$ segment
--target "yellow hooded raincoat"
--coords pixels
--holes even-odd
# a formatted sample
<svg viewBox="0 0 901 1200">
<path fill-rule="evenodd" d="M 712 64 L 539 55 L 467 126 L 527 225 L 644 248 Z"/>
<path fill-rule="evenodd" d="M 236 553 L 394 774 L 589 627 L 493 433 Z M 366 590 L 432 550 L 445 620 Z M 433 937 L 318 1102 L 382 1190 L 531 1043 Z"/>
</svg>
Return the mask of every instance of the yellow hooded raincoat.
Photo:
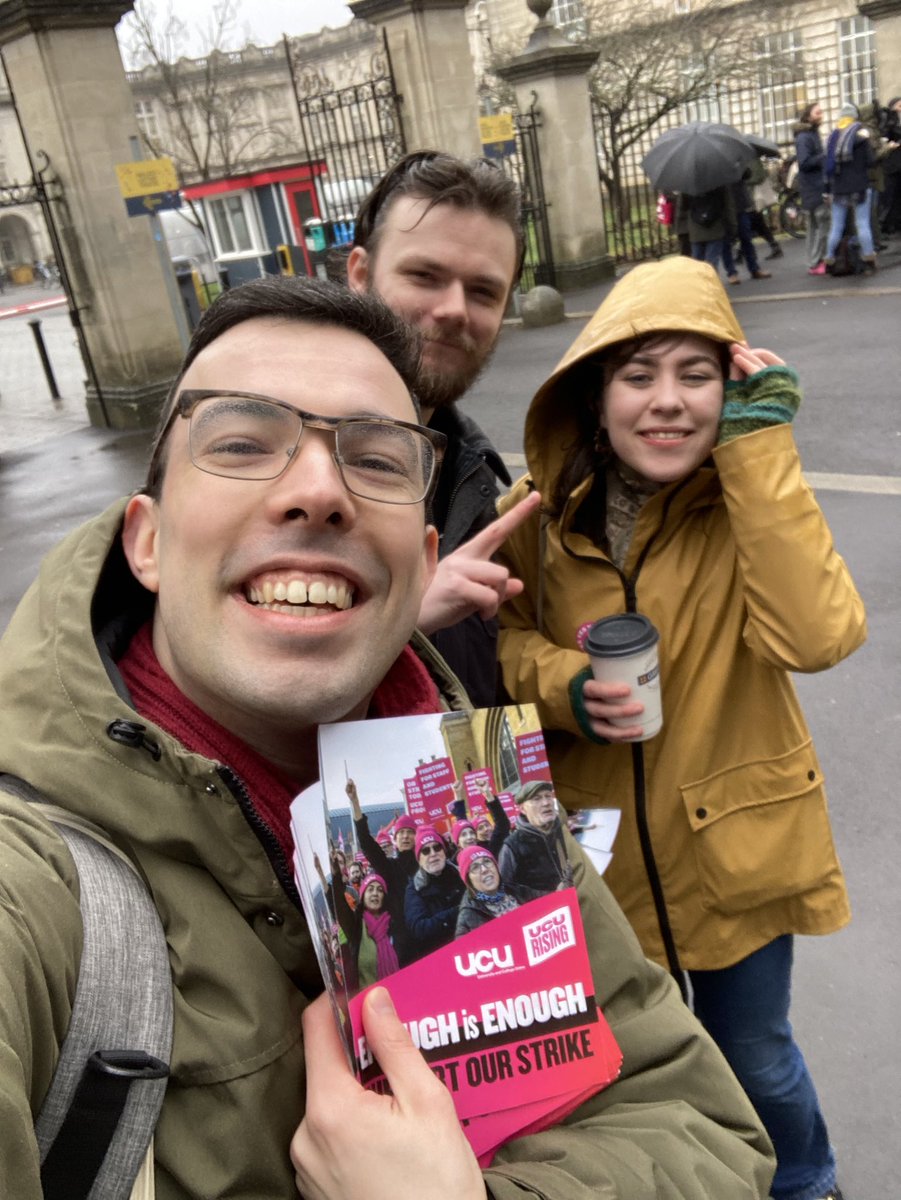
<svg viewBox="0 0 901 1200">
<path fill-rule="evenodd" d="M 780 425 L 737 438 L 714 449 L 712 462 L 654 495 L 641 509 L 622 573 L 595 540 L 574 529 L 574 515 L 590 490 L 591 479 L 576 487 L 558 520 L 535 517 L 511 535 L 500 557 L 525 584 L 525 592 L 502 608 L 499 652 L 506 689 L 516 702 L 536 702 L 546 733 L 558 798 L 569 809 L 602 806 L 621 807 L 624 815 L 606 878 L 651 958 L 688 969 L 716 969 L 731 965 L 783 933 L 827 933 L 849 920 L 847 896 L 830 829 L 822 773 L 789 673 L 826 670 L 852 652 L 866 638 L 863 605 L 802 471 L 790 426 Z M 531 474 L 518 482 L 501 507 L 508 508 L 535 486 L 549 499 L 565 450 L 574 439 L 576 406 L 587 402 L 570 375 L 574 365 L 616 343 L 656 330 L 690 331 L 725 343 L 744 339 L 721 284 L 710 267 L 680 258 L 633 270 L 605 301 L 532 401 L 526 423 L 526 457 Z M 588 663 L 575 638 L 586 622 L 633 608 L 649 617 L 659 630 L 664 727 L 656 737 L 636 746 L 592 743 L 581 731 L 571 704 L 570 682 Z"/>
</svg>

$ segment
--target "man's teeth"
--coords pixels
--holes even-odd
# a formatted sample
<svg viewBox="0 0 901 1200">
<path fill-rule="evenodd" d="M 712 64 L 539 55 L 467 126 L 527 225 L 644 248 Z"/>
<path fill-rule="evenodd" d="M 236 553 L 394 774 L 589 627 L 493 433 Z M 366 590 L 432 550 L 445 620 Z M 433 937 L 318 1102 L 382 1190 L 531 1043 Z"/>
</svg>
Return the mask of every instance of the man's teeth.
<svg viewBox="0 0 901 1200">
<path fill-rule="evenodd" d="M 309 605 L 318 608 L 328 606 L 343 611 L 353 606 L 353 588 L 347 585 L 315 581 L 309 584 L 297 579 L 293 579 L 287 582 L 280 580 L 276 582 L 268 580 L 258 586 L 248 587 L 247 594 L 249 601 L 253 604 L 284 612 L 292 611 L 293 606 Z"/>
</svg>

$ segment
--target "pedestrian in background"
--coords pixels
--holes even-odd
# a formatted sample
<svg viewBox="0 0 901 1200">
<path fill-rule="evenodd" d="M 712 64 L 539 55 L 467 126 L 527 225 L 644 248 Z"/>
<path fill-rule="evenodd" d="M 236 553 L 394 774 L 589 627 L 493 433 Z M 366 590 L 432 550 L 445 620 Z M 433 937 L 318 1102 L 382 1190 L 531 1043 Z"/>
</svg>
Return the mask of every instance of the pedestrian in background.
<svg viewBox="0 0 901 1200">
<path fill-rule="evenodd" d="M 814 101 L 800 111 L 793 129 L 797 166 L 797 183 L 803 209 L 807 214 L 807 252 L 808 274 L 824 276 L 827 240 L 830 221 L 830 209 L 826 194 L 825 165 L 825 152 L 820 132 L 823 116 L 822 106 Z"/>
<path fill-rule="evenodd" d="M 777 241 L 765 213 L 777 202 L 778 196 L 767 169 L 759 156 L 750 164 L 748 181 L 752 199 L 752 209 L 749 213 L 751 236 L 760 238 L 766 242 L 769 248 L 766 258 L 771 260 L 783 257 L 784 253 Z"/>
<path fill-rule="evenodd" d="M 879 212 L 880 227 L 883 233 L 888 236 L 901 231 L 901 97 L 892 97 L 883 113 L 882 132 L 890 149 L 883 163 L 885 185 Z"/>
<path fill-rule="evenodd" d="M 848 229 L 848 215 L 852 213 L 865 272 L 872 273 L 876 270 L 876 255 L 870 221 L 870 187 L 869 172 L 876 159 L 870 131 L 861 123 L 859 111 L 855 104 L 849 102 L 841 107 L 838 121 L 827 142 L 825 171 L 828 189 L 832 196 L 832 215 L 826 250 L 825 262 L 827 273 L 834 264 L 839 244 Z"/>
<path fill-rule="evenodd" d="M 750 278 L 760 280 L 772 277 L 771 273 L 760 268 L 752 238 L 751 223 L 751 214 L 754 210 L 750 187 L 751 172 L 749 167 L 740 180 L 730 185 L 730 191 L 736 215 L 736 229 L 739 242 L 741 255 L 748 270 Z M 738 285 L 740 281 L 734 256 L 732 238 L 728 237 L 724 240 L 723 255 L 724 270 L 731 285 Z"/>
<path fill-rule="evenodd" d="M 529 474 L 501 504 L 513 504 L 533 486 L 545 497 L 545 511 L 512 534 L 501 555 L 524 582 L 525 592 L 501 609 L 500 657 L 505 687 L 515 703 L 536 703 L 560 800 L 569 811 L 615 804 L 623 815 L 607 879 L 649 956 L 690 979 L 695 1012 L 711 1032 L 757 1109 L 778 1153 L 773 1200 L 839 1200 L 834 1157 L 815 1088 L 788 1023 L 794 935 L 831 933 L 849 920 L 847 895 L 830 828 L 821 771 L 790 675 L 827 669 L 854 651 L 866 637 L 863 605 L 802 470 L 790 425 L 801 398 L 796 375 L 771 351 L 749 349 L 720 281 L 702 265 L 675 257 L 637 267 L 618 283 L 530 404 L 524 435 Z M 578 637 L 594 620 L 626 610 L 644 613 L 658 630 L 663 730 L 643 742 L 642 713 L 627 684 L 594 681 Z"/>
<path fill-rule="evenodd" d="M 728 186 L 722 186 L 702 195 L 694 196 L 682 194 L 678 197 L 676 227 L 685 219 L 693 259 L 709 263 L 716 270 L 723 259 L 725 243 L 735 237 L 737 230 L 735 206 Z"/>
</svg>

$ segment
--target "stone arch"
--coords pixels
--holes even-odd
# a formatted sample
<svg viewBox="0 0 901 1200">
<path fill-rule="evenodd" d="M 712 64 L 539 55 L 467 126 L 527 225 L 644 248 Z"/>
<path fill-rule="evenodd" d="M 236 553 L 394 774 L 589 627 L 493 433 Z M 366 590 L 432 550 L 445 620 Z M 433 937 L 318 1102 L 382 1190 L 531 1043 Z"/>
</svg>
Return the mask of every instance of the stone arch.
<svg viewBox="0 0 901 1200">
<path fill-rule="evenodd" d="M 0 266 L 7 270 L 19 266 L 30 266 L 39 255 L 38 249 L 41 239 L 33 221 L 29 220 L 24 214 L 17 212 L 7 212 L 0 216 Z"/>
</svg>

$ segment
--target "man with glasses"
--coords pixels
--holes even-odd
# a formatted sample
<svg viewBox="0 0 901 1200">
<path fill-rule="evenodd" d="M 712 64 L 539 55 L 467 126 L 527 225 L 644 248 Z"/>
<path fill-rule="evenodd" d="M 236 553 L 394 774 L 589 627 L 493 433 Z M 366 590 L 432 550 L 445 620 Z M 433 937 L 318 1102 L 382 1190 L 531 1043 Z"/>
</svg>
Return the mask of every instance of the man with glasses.
<svg viewBox="0 0 901 1200">
<path fill-rule="evenodd" d="M 407 155 L 389 170 L 363 202 L 355 221 L 354 245 L 346 269 L 353 290 L 377 292 L 395 313 L 418 327 L 423 337 L 423 352 L 416 387 L 425 423 L 448 439 L 445 456 L 430 515 L 440 534 L 438 570 L 425 598 L 419 623 L 456 673 L 477 707 L 496 703 L 496 610 L 506 597 L 518 594 L 522 585 L 490 558 L 541 499 L 533 494 L 499 521 L 494 507 L 501 485 L 512 482 L 502 459 L 479 426 L 456 406 L 490 360 L 513 287 L 521 271 L 524 243 L 518 188 L 498 167 L 484 159 L 467 162 L 439 152 L 423 151 Z"/>
<path fill-rule="evenodd" d="M 465 889 L 457 868 L 448 862 L 446 846 L 440 834 L 431 826 L 421 825 L 416 832 L 415 849 L 418 868 L 407 884 L 404 900 L 404 919 L 409 937 L 410 959 L 420 958 L 453 940 L 457 918 L 457 910 Z"/>
<path fill-rule="evenodd" d="M 289 803 L 318 773 L 317 732 L 320 722 L 424 712 L 464 704 L 428 641 L 412 634 L 435 557 L 435 535 L 425 522 L 425 505 L 441 451 L 440 436 L 420 428 L 409 387 L 417 359 L 405 332 L 377 302 L 315 280 L 264 279 L 224 294 L 202 318 L 174 390 L 145 488 L 71 534 L 47 559 L 0 644 L 0 1196 L 44 1200 L 33 1117 L 43 1104 L 69 1024 L 83 946 L 78 877 L 70 852 L 45 818 L 12 792 L 16 775 L 72 817 L 96 824 L 142 872 L 165 929 L 172 975 L 174 1038 L 170 1077 L 153 1144 L 157 1200 L 234 1196 L 339 1200 L 358 1194 L 401 1197 L 415 1184 L 417 1200 L 511 1200 L 527 1191 L 560 1200 L 580 1191 L 626 1198 L 655 1195 L 660 1171 L 672 1197 L 697 1197 L 701 1178 L 710 1197 L 752 1200 L 764 1196 L 772 1171 L 766 1139 L 734 1080 L 666 977 L 642 958 L 610 894 L 573 846 L 597 994 L 626 1058 L 621 1079 L 559 1128 L 510 1144 L 483 1174 L 465 1141 L 448 1094 L 413 1045 L 382 988 L 369 993 L 364 1014 L 368 1041 L 390 1082 L 394 1097 L 365 1093 L 350 1073 L 292 878 Z"/>
</svg>

